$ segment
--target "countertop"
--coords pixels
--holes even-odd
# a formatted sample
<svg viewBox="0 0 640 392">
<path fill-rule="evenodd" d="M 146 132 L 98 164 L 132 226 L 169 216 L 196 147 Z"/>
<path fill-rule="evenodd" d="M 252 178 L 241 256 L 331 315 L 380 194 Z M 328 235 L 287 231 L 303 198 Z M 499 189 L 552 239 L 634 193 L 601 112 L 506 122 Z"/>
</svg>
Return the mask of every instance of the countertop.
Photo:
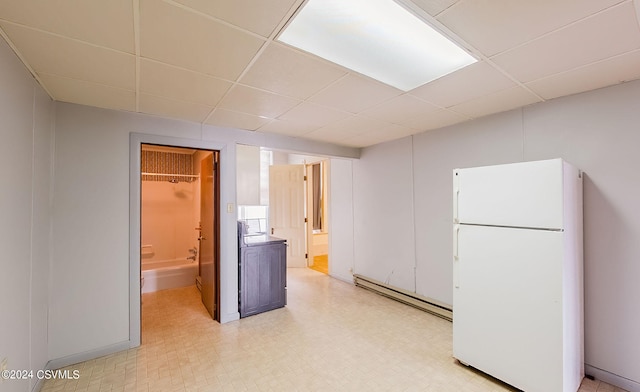
<svg viewBox="0 0 640 392">
<path fill-rule="evenodd" d="M 246 235 L 242 237 L 243 239 L 241 246 L 257 246 L 264 245 L 281 243 L 286 241 L 286 239 L 279 238 L 271 236 L 267 234 L 263 234 L 261 235 Z"/>
</svg>

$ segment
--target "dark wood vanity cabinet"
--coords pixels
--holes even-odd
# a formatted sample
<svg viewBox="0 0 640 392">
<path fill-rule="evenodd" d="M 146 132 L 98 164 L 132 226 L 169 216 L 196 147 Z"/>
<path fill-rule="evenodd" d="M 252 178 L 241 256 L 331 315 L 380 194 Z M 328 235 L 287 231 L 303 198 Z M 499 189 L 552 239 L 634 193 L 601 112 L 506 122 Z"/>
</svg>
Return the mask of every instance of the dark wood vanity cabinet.
<svg viewBox="0 0 640 392">
<path fill-rule="evenodd" d="M 239 242 L 239 309 L 241 318 L 253 315 L 285 306 L 286 302 L 286 244 L 285 240 L 268 236 L 243 237 Z"/>
</svg>

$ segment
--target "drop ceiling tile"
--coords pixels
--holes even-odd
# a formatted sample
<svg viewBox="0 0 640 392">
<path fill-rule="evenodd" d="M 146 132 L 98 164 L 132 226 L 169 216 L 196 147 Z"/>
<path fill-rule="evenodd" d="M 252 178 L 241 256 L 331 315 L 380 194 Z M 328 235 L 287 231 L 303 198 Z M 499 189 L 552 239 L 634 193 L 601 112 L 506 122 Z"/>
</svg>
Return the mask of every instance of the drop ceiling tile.
<svg viewBox="0 0 640 392">
<path fill-rule="evenodd" d="M 495 63 L 507 72 L 523 83 L 538 79 L 636 49 L 640 47 L 640 31 L 635 14 L 633 3 L 629 2 L 611 8 L 598 14 L 509 51 L 492 58 Z"/>
<path fill-rule="evenodd" d="M 213 108 L 209 106 L 188 102 L 169 99 L 152 95 L 141 93 L 139 100 L 139 111 L 143 113 L 163 116 L 187 120 L 197 122 L 203 122 Z"/>
<path fill-rule="evenodd" d="M 347 71 L 331 64 L 282 45 L 271 43 L 241 79 L 241 83 L 296 98 L 305 99 L 345 75 Z"/>
<path fill-rule="evenodd" d="M 436 16 L 447 9 L 457 2 L 459 0 L 412 0 L 413 3 L 425 11 L 432 16 Z"/>
<path fill-rule="evenodd" d="M 162 1 L 150 0 L 140 0 L 140 50 L 143 57 L 149 58 L 229 80 L 236 80 L 247 66 L 265 41 L 250 34 L 238 30 L 203 16 Z"/>
<path fill-rule="evenodd" d="M 421 114 L 433 112 L 439 110 L 440 108 L 410 95 L 405 94 L 375 106 L 361 113 L 363 115 L 392 123 L 400 124 L 408 118 L 416 117 Z"/>
<path fill-rule="evenodd" d="M 140 91 L 151 94 L 177 100 L 197 103 L 209 106 L 215 106 L 231 86 L 230 82 L 200 73 L 178 68 L 162 63 L 145 59 L 141 59 L 140 66 Z"/>
<path fill-rule="evenodd" d="M 470 117 L 459 114 L 447 109 L 443 109 L 436 111 L 422 114 L 418 116 L 406 119 L 402 124 L 419 131 L 425 131 L 439 128 L 470 120 Z"/>
<path fill-rule="evenodd" d="M 301 101 L 295 99 L 248 87 L 236 84 L 222 100 L 217 107 L 235 111 L 273 119 L 281 115 L 300 103 Z"/>
<path fill-rule="evenodd" d="M 409 128 L 391 124 L 387 125 L 384 125 L 380 128 L 370 130 L 366 132 L 353 136 L 348 137 L 345 139 L 340 141 L 341 144 L 356 147 L 364 147 L 408 136 L 416 133 L 416 131 Z"/>
<path fill-rule="evenodd" d="M 558 97 L 582 92 L 604 87 L 626 81 L 640 79 L 640 50 L 636 50 L 613 58 L 598 62 L 563 73 L 555 75 L 528 83 L 527 86 L 547 100 Z"/>
<path fill-rule="evenodd" d="M 345 139 L 352 135 L 347 134 L 343 131 L 337 129 L 321 128 L 311 132 L 304 135 L 304 138 L 307 139 L 325 142 L 339 144 L 340 141 Z"/>
<path fill-rule="evenodd" d="M 250 130 L 255 130 L 272 120 L 264 118 L 244 113 L 241 113 L 218 108 L 213 113 L 206 121 L 207 124 L 231 128 Z"/>
<path fill-rule="evenodd" d="M 54 75 L 44 74 L 40 74 L 39 78 L 53 96 L 55 100 L 59 101 L 110 109 L 131 111 L 135 111 L 135 92 L 132 90 L 127 90 L 88 82 L 80 80 L 65 78 Z"/>
<path fill-rule="evenodd" d="M 350 114 L 330 108 L 308 102 L 303 102 L 279 117 L 279 119 L 298 122 L 305 122 L 314 126 L 317 128 L 324 126 L 333 122 L 338 121 L 350 116 Z"/>
<path fill-rule="evenodd" d="M 21 0 L 17 1 L 0 1 L 0 18 L 35 28 L 133 54 L 134 48 L 133 5 L 131 0 L 99 1 L 53 1 L 31 0 Z"/>
<path fill-rule="evenodd" d="M 281 134 L 291 136 L 301 136 L 310 132 L 318 128 L 318 127 L 311 125 L 308 123 L 289 120 L 282 120 L 276 119 L 272 121 L 257 129 L 258 132 L 271 133 Z"/>
<path fill-rule="evenodd" d="M 250 31 L 261 35 L 268 38 L 274 30 L 287 15 L 296 0 L 272 0 L 268 1 L 242 0 L 174 0 L 177 2 Z"/>
<path fill-rule="evenodd" d="M 380 129 L 391 124 L 374 119 L 362 116 L 352 116 L 330 124 L 319 129 L 318 131 L 322 130 L 326 134 L 331 132 L 337 136 L 341 135 L 345 138 Z"/>
<path fill-rule="evenodd" d="M 486 62 L 478 62 L 410 91 L 409 94 L 420 98 L 440 107 L 448 107 L 501 90 L 517 85 L 508 78 Z"/>
<path fill-rule="evenodd" d="M 380 103 L 393 97 L 401 95 L 403 92 L 397 89 L 364 77 L 350 73 L 317 94 L 308 99 L 309 101 L 341 110 L 353 113 L 358 113 L 376 104 Z"/>
<path fill-rule="evenodd" d="M 541 101 L 535 95 L 520 87 L 511 88 L 465 102 L 451 107 L 452 110 L 471 117 L 479 117 L 495 113 L 502 112 L 535 103 Z"/>
<path fill-rule="evenodd" d="M 560 1 L 552 0 L 530 1 L 496 0 L 491 1 L 461 0 L 438 16 L 437 19 L 463 39 L 486 55 L 491 56 L 521 44 L 618 3 L 624 0 L 566 0 Z"/>
<path fill-rule="evenodd" d="M 32 68 L 38 73 L 44 73 L 132 90 L 135 90 L 135 56 L 85 43 L 76 40 L 68 39 L 6 22 L 2 22 L 0 25 Z"/>
</svg>

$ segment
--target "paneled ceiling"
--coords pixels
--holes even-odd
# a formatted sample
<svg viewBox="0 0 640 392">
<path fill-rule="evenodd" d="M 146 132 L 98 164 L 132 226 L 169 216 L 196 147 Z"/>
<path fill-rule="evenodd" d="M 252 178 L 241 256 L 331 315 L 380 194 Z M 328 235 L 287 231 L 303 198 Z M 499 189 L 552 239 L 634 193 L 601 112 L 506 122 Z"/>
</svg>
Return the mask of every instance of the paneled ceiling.
<svg viewBox="0 0 640 392">
<path fill-rule="evenodd" d="M 51 97 L 58 101 L 164 116 L 225 127 L 280 134 L 349 146 L 362 147 L 559 97 L 640 78 L 640 0 L 397 0 L 444 31 L 479 59 L 477 63 L 407 92 L 389 86 L 275 41 L 276 37 L 304 0 L 1 0 L 0 5 L 0 32 Z"/>
</svg>

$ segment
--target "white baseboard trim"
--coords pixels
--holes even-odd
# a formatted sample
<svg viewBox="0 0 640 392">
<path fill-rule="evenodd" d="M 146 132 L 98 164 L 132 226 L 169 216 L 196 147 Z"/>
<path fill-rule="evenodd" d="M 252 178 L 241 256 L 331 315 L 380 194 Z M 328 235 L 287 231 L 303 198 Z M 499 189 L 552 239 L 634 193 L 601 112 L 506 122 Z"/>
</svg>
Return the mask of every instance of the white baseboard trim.
<svg viewBox="0 0 640 392">
<path fill-rule="evenodd" d="M 132 348 L 130 341 L 125 341 L 96 349 L 55 359 L 48 361 L 43 370 L 54 370 L 78 363 L 94 359 Z M 38 392 L 41 388 L 44 380 L 40 379 L 32 388 L 32 392 Z"/>
<path fill-rule="evenodd" d="M 603 381 L 607 383 L 623 389 L 630 392 L 640 392 L 640 382 L 634 381 L 598 368 L 587 364 L 585 364 L 585 374 L 592 376 L 597 380 Z"/>
<path fill-rule="evenodd" d="M 117 343 L 97 349 L 91 350 L 76 354 L 74 354 L 60 358 L 51 360 L 46 364 L 46 369 L 59 369 L 70 365 L 94 359 L 121 351 L 127 350 L 131 348 L 131 345 L 129 340 L 123 342 Z"/>
<path fill-rule="evenodd" d="M 240 315 L 239 312 L 234 312 L 232 313 L 221 315 L 220 320 L 220 324 L 224 324 L 229 322 L 236 321 L 240 319 Z"/>
</svg>

